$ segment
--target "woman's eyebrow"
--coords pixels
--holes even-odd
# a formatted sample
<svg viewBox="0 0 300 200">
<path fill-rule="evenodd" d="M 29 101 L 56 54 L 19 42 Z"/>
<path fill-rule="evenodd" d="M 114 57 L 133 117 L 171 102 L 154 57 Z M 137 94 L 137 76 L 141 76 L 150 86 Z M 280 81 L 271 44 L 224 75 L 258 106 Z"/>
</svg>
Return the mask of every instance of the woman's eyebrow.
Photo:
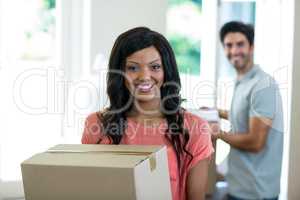
<svg viewBox="0 0 300 200">
<path fill-rule="evenodd" d="M 159 57 L 158 59 L 152 61 L 148 64 L 151 64 L 161 60 Z"/>
<path fill-rule="evenodd" d="M 158 59 L 156 59 L 148 63 L 151 64 L 161 60 L 159 57 Z M 140 63 L 133 61 L 129 60 L 126 62 L 130 62 L 135 64 L 139 64 Z"/>
<path fill-rule="evenodd" d="M 138 64 L 140 63 L 136 62 L 128 60 L 127 62 L 136 63 L 134 64 Z"/>
</svg>

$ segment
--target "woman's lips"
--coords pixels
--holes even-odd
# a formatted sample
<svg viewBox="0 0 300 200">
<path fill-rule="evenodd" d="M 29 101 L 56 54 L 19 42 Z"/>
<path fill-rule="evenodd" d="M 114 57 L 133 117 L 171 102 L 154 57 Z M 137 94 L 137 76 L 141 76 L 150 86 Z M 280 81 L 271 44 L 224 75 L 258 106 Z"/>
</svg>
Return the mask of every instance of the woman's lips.
<svg viewBox="0 0 300 200">
<path fill-rule="evenodd" d="M 154 84 L 146 83 L 148 84 L 140 84 L 136 85 L 136 89 L 140 92 L 146 93 L 151 91 L 152 88 Z"/>
</svg>

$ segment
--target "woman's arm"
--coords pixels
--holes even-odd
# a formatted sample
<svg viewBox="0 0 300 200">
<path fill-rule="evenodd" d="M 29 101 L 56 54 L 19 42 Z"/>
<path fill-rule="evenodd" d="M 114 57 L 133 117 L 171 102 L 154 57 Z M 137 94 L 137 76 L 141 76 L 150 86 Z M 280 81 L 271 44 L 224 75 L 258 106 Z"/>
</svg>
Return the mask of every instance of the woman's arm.
<svg viewBox="0 0 300 200">
<path fill-rule="evenodd" d="M 205 192 L 207 184 L 208 174 L 209 159 L 207 158 L 203 160 L 200 160 L 189 172 L 187 178 L 187 200 L 205 200 Z"/>
</svg>

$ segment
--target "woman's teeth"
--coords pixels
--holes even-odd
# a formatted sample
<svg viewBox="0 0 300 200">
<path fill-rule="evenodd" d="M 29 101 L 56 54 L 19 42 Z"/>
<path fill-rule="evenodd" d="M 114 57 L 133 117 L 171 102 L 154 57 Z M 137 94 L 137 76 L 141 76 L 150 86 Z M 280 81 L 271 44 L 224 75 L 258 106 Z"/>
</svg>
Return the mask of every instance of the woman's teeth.
<svg viewBox="0 0 300 200">
<path fill-rule="evenodd" d="M 141 84 L 137 85 L 137 88 L 139 91 L 146 92 L 150 91 L 152 87 L 152 84 Z"/>
</svg>

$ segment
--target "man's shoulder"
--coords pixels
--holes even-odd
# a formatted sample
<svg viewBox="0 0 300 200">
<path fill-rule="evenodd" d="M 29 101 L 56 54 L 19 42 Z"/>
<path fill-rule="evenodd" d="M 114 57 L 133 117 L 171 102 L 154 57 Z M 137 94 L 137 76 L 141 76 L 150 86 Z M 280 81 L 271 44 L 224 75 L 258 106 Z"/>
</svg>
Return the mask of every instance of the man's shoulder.
<svg viewBox="0 0 300 200">
<path fill-rule="evenodd" d="M 271 75 L 260 68 L 259 67 L 253 79 L 253 86 L 254 90 L 259 90 L 267 88 L 277 88 L 278 86 L 278 85 L 275 79 Z"/>
</svg>

